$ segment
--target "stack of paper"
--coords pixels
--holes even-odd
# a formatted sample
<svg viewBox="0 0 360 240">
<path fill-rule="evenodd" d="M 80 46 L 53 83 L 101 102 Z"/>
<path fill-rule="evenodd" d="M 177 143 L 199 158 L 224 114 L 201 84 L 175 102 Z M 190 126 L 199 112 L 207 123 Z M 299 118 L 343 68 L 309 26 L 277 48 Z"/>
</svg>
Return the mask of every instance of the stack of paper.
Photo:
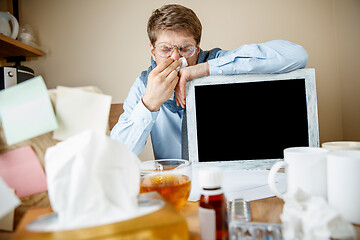
<svg viewBox="0 0 360 240">
<path fill-rule="evenodd" d="M 20 203 L 20 201 L 15 195 L 13 192 L 0 177 L 0 226 L 0 230 L 5 230 L 9 231 L 13 230 L 14 210 Z"/>
<path fill-rule="evenodd" d="M 56 94 L 56 113 L 60 127 L 54 131 L 53 137 L 58 140 L 63 140 L 89 129 L 97 130 L 106 134 L 111 103 L 111 96 L 85 91 L 81 89 L 64 87 L 58 86 Z"/>
<path fill-rule="evenodd" d="M 249 201 L 266 198 L 274 196 L 270 189 L 268 185 L 268 178 L 269 170 L 253 170 L 223 169 L 223 189 L 226 196 L 227 200 L 232 200 L 238 198 L 242 198 Z M 193 165 L 193 174 L 191 192 L 189 197 L 189 201 L 197 201 L 200 199 L 201 189 L 199 183 L 198 177 L 198 173 L 200 166 Z M 277 173 L 276 185 L 280 191 L 285 191 L 286 186 L 285 175 L 284 173 Z"/>
<path fill-rule="evenodd" d="M 31 79 L 9 88 L 0 91 L 0 117 L 5 135 L 8 146 L 40 135 L 55 130 L 57 127 L 57 123 L 47 90 L 47 88 L 41 76 Z"/>
<path fill-rule="evenodd" d="M 39 145 L 35 138 L 46 133 L 53 132 L 53 138 L 59 140 L 64 140 L 72 136 L 89 129 L 97 130 L 105 134 L 108 127 L 108 120 L 111 103 L 111 97 L 106 95 L 101 94 L 100 90 L 94 87 L 75 88 L 59 87 L 51 92 L 53 98 L 50 100 L 49 92 L 42 77 L 38 76 L 6 89 L 0 90 L 0 125 L 4 134 L 7 145 L 1 146 L 0 163 L 0 229 L 12 230 L 13 226 L 14 213 L 13 209 L 21 203 L 16 197 L 22 198 L 47 191 L 46 175 L 38 158 L 31 146 L 27 146 L 12 150 L 16 147 L 28 144 L 35 146 Z M 47 144 L 44 145 L 40 144 L 41 147 L 47 147 Z M 31 141 L 23 142 L 29 139 Z"/>
<path fill-rule="evenodd" d="M 53 137 L 58 140 L 64 140 L 72 136 L 89 129 L 99 130 L 105 134 L 108 126 L 108 120 L 111 103 L 111 96 L 100 94 L 98 89 L 92 87 L 78 88 L 71 88 L 59 86 L 56 90 L 56 118 L 49 96 L 47 88 L 42 77 L 40 76 L 0 91 L 0 118 L 5 135 L 7 144 L 10 145 L 38 136 L 51 131 L 54 131 Z"/>
</svg>

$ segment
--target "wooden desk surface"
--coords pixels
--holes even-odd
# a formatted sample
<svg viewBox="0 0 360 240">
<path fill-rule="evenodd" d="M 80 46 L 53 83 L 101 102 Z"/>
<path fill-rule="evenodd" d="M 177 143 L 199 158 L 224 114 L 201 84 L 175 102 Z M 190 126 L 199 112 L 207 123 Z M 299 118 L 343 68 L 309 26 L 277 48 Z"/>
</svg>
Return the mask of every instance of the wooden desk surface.
<svg viewBox="0 0 360 240">
<path fill-rule="evenodd" d="M 258 222 L 280 223 L 279 217 L 282 210 L 283 202 L 281 199 L 274 197 L 271 198 L 263 199 L 250 202 L 250 209 L 252 216 L 252 221 Z M 200 224 L 199 220 L 198 213 L 199 202 L 188 202 L 185 206 L 180 209 L 180 214 L 186 219 L 188 226 L 190 234 L 191 239 L 200 239 Z M 29 234 L 26 230 L 26 225 L 40 216 L 47 214 L 51 212 L 51 207 L 45 207 L 39 208 L 31 209 L 26 213 L 19 224 L 17 229 L 13 237 L 14 240 L 19 240 L 25 237 Z"/>
<path fill-rule="evenodd" d="M 281 223 L 280 219 L 280 215 L 282 211 L 283 205 L 283 201 L 276 197 L 273 197 L 249 202 L 252 220 L 254 222 Z M 185 206 L 180 209 L 180 213 L 184 218 L 185 216 L 190 234 L 190 239 L 196 240 L 200 239 L 200 224 L 198 214 L 199 202 L 188 202 Z M 30 209 L 25 215 L 22 219 L 13 237 L 14 240 L 20 240 L 28 235 L 28 231 L 25 230 L 26 225 L 40 216 L 47 214 L 51 212 L 51 208 L 49 207 Z M 360 226 L 356 225 L 355 226 L 357 237 L 356 239 L 360 239 Z"/>
</svg>

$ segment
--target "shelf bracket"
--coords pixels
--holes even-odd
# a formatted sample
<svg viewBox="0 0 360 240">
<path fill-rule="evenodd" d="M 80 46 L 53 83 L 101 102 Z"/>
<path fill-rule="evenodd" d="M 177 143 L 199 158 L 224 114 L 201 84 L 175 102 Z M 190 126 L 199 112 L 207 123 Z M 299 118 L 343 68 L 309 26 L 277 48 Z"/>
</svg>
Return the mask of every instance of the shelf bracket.
<svg viewBox="0 0 360 240">
<path fill-rule="evenodd" d="M 20 62 L 25 61 L 26 61 L 26 57 L 24 56 L 16 56 L 14 57 L 5 57 L 6 61 L 9 63 L 15 63 L 15 66 L 19 66 L 20 64 Z"/>
</svg>

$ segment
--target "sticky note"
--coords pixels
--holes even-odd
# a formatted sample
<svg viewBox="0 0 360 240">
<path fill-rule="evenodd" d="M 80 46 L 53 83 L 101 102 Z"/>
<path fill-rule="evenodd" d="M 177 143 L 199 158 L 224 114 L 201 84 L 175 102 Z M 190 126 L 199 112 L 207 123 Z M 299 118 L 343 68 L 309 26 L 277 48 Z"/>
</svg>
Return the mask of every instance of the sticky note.
<svg viewBox="0 0 360 240">
<path fill-rule="evenodd" d="M 6 183 L 10 188 L 15 189 L 15 194 L 19 197 L 25 197 L 33 194 L 42 192 L 47 191 L 46 177 L 44 171 L 38 158 L 31 146 L 26 146 L 21 148 L 4 153 L 0 155 L 0 175 Z"/>
<path fill-rule="evenodd" d="M 15 207 L 19 205 L 20 201 L 19 200 L 14 194 L 14 190 L 9 188 L 7 189 L 10 191 L 11 197 L 15 197 L 15 199 L 14 206 L 10 206 L 9 208 L 10 210 L 6 215 L 2 216 L 0 214 L 0 230 L 11 231 L 13 231 L 14 223 Z M 1 193 L 1 196 L 3 196 L 3 193 Z M 3 204 L 7 204 L 9 202 L 7 202 Z M 6 192 L 5 194 L 7 194 Z"/>
<path fill-rule="evenodd" d="M 13 230 L 14 224 L 14 218 L 15 212 L 13 209 L 12 211 L 8 213 L 8 214 L 1 218 L 0 219 L 0 230 L 11 231 Z"/>
<path fill-rule="evenodd" d="M 102 94 L 89 92 L 76 88 L 71 88 L 59 86 L 57 88 L 56 111 L 56 115 L 58 120 L 59 126 L 54 132 L 53 137 L 58 140 L 64 140 L 72 136 L 80 133 L 88 129 L 94 129 L 106 133 L 111 103 L 111 96 Z"/>
<path fill-rule="evenodd" d="M 4 218 L 7 214 L 11 214 L 12 211 L 20 204 L 20 200 L 17 198 L 13 192 L 13 190 L 9 188 L 1 177 L 0 178 L 0 219 Z"/>
<path fill-rule="evenodd" d="M 0 91 L 0 116 L 7 144 L 11 145 L 43 134 L 52 131 L 57 128 L 57 122 L 43 78 L 39 76 L 21 83 L 12 87 Z"/>
</svg>

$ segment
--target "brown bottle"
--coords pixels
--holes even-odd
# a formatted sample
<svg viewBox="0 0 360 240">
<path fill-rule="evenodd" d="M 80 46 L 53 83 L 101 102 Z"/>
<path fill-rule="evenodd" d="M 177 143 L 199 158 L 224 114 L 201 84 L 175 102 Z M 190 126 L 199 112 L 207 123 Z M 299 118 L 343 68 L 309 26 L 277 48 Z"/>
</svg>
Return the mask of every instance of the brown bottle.
<svg viewBox="0 0 360 240">
<path fill-rule="evenodd" d="M 211 167 L 199 170 L 199 182 L 201 189 L 202 187 L 200 201 L 199 213 L 201 232 L 201 238 L 207 240 L 217 239 L 218 240 L 229 239 L 228 226 L 227 208 L 226 199 L 221 188 L 222 182 L 222 173 L 220 168 Z"/>
</svg>

